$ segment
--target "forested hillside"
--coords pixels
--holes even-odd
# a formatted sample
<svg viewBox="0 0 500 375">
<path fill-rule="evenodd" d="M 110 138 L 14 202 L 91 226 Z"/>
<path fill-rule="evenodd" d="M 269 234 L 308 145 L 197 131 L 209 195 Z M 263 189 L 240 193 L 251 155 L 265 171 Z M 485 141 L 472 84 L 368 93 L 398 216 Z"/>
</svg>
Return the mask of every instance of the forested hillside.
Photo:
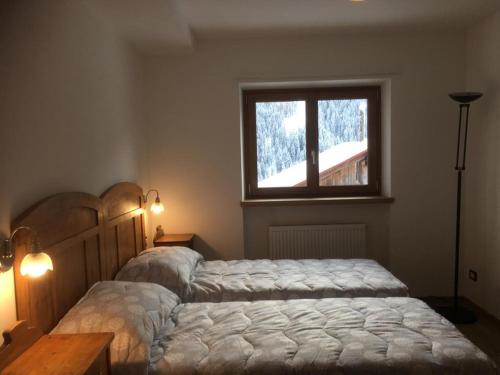
<svg viewBox="0 0 500 375">
<path fill-rule="evenodd" d="M 256 110 L 257 139 L 258 180 L 261 181 L 286 169 L 306 159 L 305 113 L 301 118 L 300 106 L 304 106 L 303 102 L 267 102 L 265 103 L 257 103 Z M 318 127 L 319 153 L 323 152 L 338 144 L 346 142 L 361 141 L 367 137 L 366 108 L 366 100 L 362 99 L 354 100 L 326 100 L 318 102 Z M 284 126 L 290 118 L 301 123 L 297 126 L 291 127 Z"/>
</svg>

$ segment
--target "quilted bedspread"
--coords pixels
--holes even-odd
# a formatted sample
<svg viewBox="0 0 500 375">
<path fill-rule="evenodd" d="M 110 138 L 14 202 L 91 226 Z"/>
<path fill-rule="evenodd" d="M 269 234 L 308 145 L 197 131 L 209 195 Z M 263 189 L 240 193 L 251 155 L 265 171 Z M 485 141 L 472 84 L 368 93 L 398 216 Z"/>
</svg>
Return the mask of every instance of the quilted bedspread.
<svg viewBox="0 0 500 375">
<path fill-rule="evenodd" d="M 348 297 L 385 297 L 408 296 L 408 290 L 406 286 L 383 267 L 373 260 L 361 259 L 338 259 L 272 260 L 257 260 L 211 261 L 200 262 L 194 272 L 190 286 L 190 293 L 189 300 L 195 302 L 211 302 L 280 299 Z"/>
<path fill-rule="evenodd" d="M 173 310 L 175 328 L 160 339 L 153 347 L 149 373 L 167 375 L 276 375 L 301 374 L 305 375 L 356 374 L 496 374 L 496 368 L 486 355 L 465 338 L 447 321 L 419 300 L 408 298 L 335 298 L 333 299 L 244 302 L 198 303 L 180 305 Z"/>
</svg>

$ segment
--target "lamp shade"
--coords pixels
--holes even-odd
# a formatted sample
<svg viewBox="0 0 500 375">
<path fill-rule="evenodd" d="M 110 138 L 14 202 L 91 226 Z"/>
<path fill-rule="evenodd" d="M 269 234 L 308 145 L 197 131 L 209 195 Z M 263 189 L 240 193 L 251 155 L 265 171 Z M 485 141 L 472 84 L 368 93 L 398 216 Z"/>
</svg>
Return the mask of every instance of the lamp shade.
<svg viewBox="0 0 500 375">
<path fill-rule="evenodd" d="M 450 93 L 449 96 L 451 99 L 455 101 L 463 104 L 467 104 L 477 100 L 483 96 L 483 94 L 478 92 L 456 92 L 454 93 Z"/>
<path fill-rule="evenodd" d="M 43 252 L 37 252 L 35 253 L 28 253 L 23 259 L 21 263 L 20 270 L 22 276 L 27 276 L 32 278 L 36 278 L 41 276 L 45 274 L 49 270 L 53 271 L 53 264 L 51 259 L 49 255 Z"/>
<path fill-rule="evenodd" d="M 155 214 L 159 214 L 163 212 L 164 212 L 165 209 L 159 198 L 157 197 L 154 203 L 151 205 L 150 210 Z"/>
</svg>

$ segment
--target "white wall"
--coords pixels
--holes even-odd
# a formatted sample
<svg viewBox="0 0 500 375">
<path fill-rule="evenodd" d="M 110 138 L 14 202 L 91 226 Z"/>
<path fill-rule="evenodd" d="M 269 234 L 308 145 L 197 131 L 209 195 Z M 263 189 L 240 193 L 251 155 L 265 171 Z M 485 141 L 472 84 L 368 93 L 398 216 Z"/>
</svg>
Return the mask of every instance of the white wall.
<svg viewBox="0 0 500 375">
<path fill-rule="evenodd" d="M 146 106 L 153 185 L 162 190 L 168 211 L 155 223 L 162 223 L 169 232 L 195 231 L 203 241 L 196 245 L 205 255 L 224 258 L 255 257 L 264 256 L 268 224 L 300 223 L 368 222 L 369 226 L 370 253 L 386 265 L 407 283 L 415 295 L 451 294 L 452 276 L 454 193 L 453 157 L 454 151 L 455 107 L 446 96 L 448 92 L 462 88 L 464 83 L 464 35 L 432 34 L 353 35 L 214 41 L 199 41 L 193 53 L 180 56 L 152 57 L 144 60 Z M 391 76 L 391 136 L 390 151 L 391 155 L 392 193 L 397 201 L 392 205 L 256 208 L 241 209 L 240 204 L 241 192 L 239 83 L 248 81 L 307 80 Z"/>
<path fill-rule="evenodd" d="M 500 319 L 500 307 L 498 300 L 500 293 L 500 169 L 500 13 L 496 13 L 470 30 L 467 35 L 467 87 L 471 90 L 484 92 L 484 97 L 472 105 L 471 110 L 467 168 L 465 173 L 464 228 L 464 259 L 462 273 L 463 290 L 467 296 Z M 467 271 L 471 268 L 478 272 L 478 280 L 475 284 L 467 278 Z"/>
<path fill-rule="evenodd" d="M 112 184 L 122 180 L 144 180 L 140 172 L 142 140 L 135 126 L 138 115 L 135 111 L 136 98 L 133 89 L 136 78 L 132 58 L 125 47 L 96 15 L 92 14 L 84 3 L 77 1 L 16 1 L 3 1 L 0 11 L 0 213 L 0 238 L 9 234 L 11 220 L 32 204 L 48 195 L 65 191 L 82 191 L 99 194 Z M 15 320 L 15 309 L 12 272 L 0 275 L 0 330 Z"/>
</svg>

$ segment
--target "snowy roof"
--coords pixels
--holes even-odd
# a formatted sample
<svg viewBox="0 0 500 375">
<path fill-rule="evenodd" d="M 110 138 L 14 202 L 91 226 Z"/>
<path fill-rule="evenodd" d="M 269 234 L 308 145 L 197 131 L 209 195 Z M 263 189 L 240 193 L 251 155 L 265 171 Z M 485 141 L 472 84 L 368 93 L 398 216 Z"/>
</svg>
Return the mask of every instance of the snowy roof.
<svg viewBox="0 0 500 375">
<path fill-rule="evenodd" d="M 335 167 L 356 156 L 357 155 L 367 151 L 367 141 L 366 139 L 360 142 L 347 142 L 336 145 L 319 154 L 319 173 Z M 258 188 L 275 187 L 285 187 L 294 186 L 306 180 L 307 178 L 307 164 L 305 160 L 264 180 L 258 182 Z"/>
</svg>

